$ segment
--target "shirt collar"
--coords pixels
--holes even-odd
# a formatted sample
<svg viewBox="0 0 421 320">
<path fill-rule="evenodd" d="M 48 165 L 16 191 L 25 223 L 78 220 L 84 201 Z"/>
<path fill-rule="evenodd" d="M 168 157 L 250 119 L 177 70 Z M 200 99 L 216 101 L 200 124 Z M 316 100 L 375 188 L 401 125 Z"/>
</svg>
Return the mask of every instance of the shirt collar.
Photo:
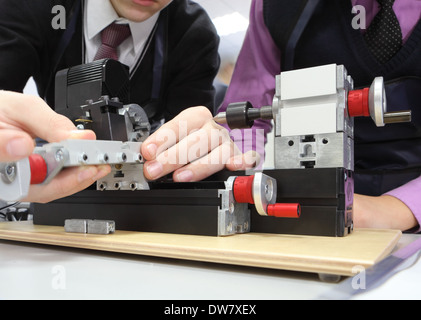
<svg viewBox="0 0 421 320">
<path fill-rule="evenodd" d="M 115 11 L 110 1 L 98 0 L 88 0 L 87 3 L 87 35 L 89 40 L 91 40 L 97 35 L 105 28 L 119 18 L 118 14 Z M 102 8 L 99 11 L 98 8 Z"/>
<path fill-rule="evenodd" d="M 138 54 L 142 50 L 143 46 L 148 38 L 154 27 L 159 17 L 159 13 L 160 12 L 156 13 L 148 19 L 142 22 L 135 22 L 126 20 L 129 24 L 132 36 L 134 46 L 135 54 Z"/>
<path fill-rule="evenodd" d="M 102 30 L 115 21 L 118 23 L 127 23 L 130 28 L 132 37 L 131 38 L 136 55 L 141 50 L 145 41 L 149 36 L 149 35 L 157 21 L 159 16 L 159 12 L 155 14 L 144 22 L 135 22 L 119 17 L 114 8 L 109 0 L 89 0 L 87 3 L 87 36 L 90 41 L 95 37 L 100 34 Z M 101 11 L 97 9 L 101 7 Z"/>
</svg>

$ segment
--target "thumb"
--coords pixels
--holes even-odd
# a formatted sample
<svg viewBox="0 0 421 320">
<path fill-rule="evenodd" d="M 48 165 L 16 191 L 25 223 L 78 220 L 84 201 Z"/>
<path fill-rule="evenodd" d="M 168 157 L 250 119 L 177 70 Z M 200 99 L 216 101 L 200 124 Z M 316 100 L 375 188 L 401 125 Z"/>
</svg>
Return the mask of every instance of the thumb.
<svg viewBox="0 0 421 320">
<path fill-rule="evenodd" d="M 13 162 L 27 157 L 32 154 L 34 149 L 35 145 L 33 138 L 27 133 L 23 131 L 10 129 L 4 129 L 0 131 L 0 162 Z M 57 136 L 57 142 L 62 140 L 73 139 L 96 140 L 95 132 L 88 130 L 67 130 L 69 131 L 62 130 Z"/>
<path fill-rule="evenodd" d="M 12 129 L 8 130 L 0 130 L 0 162 L 10 162 L 17 161 L 23 158 L 27 157 L 33 152 L 34 146 L 34 141 L 30 135 L 22 131 Z"/>
</svg>

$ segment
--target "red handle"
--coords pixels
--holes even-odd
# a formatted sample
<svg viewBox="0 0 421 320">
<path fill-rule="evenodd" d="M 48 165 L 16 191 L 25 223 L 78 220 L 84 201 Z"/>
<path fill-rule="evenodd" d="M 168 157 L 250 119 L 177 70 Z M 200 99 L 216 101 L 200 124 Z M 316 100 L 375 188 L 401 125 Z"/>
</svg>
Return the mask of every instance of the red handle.
<svg viewBox="0 0 421 320">
<path fill-rule="evenodd" d="M 275 203 L 277 204 L 272 204 L 268 205 L 267 210 L 269 216 L 272 216 L 282 218 L 299 218 L 301 214 L 301 209 L 300 204 L 296 203 Z"/>
</svg>

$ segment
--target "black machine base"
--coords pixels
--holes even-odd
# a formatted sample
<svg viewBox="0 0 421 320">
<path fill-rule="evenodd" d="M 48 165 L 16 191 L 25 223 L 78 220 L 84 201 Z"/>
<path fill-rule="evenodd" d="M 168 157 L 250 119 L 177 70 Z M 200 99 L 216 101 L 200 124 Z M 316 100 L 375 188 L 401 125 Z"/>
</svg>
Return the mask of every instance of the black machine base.
<svg viewBox="0 0 421 320">
<path fill-rule="evenodd" d="M 218 211 L 222 203 L 217 191 L 225 188 L 224 182 L 231 176 L 242 175 L 237 172 L 222 172 L 205 181 L 193 183 L 151 183 L 151 190 L 127 191 L 107 191 L 85 190 L 75 195 L 46 204 L 34 204 L 34 224 L 64 226 L 65 219 L 81 219 L 114 220 L 118 230 L 216 236 L 218 235 Z M 323 236 L 342 237 L 352 232 L 353 176 L 352 172 L 342 168 L 313 169 L 268 170 L 263 173 L 277 180 L 277 203 L 301 203 L 301 216 L 297 219 L 279 218 L 260 216 L 251 204 L 250 232 Z"/>
</svg>

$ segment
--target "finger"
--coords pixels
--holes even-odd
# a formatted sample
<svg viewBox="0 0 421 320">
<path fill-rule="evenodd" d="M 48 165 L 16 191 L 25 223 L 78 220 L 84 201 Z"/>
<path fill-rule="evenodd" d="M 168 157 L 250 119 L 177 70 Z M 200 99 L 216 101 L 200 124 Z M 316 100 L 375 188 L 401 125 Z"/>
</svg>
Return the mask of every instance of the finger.
<svg viewBox="0 0 421 320">
<path fill-rule="evenodd" d="M 23 201 L 44 203 L 68 196 L 83 190 L 90 186 L 96 181 L 108 175 L 111 171 L 111 167 L 107 165 L 103 165 L 99 166 L 88 166 L 69 168 L 62 171 L 47 185 L 35 185 L 31 186 L 28 197 Z"/>
<path fill-rule="evenodd" d="M 174 172 L 173 177 L 174 181 L 179 182 L 189 182 L 198 181 L 202 180 L 223 169 L 226 165 L 229 160 L 239 154 L 240 152 L 233 142 L 227 141 L 211 151 L 209 154 L 179 169 Z"/>
<path fill-rule="evenodd" d="M 74 124 L 66 117 L 55 112 L 39 97 L 5 91 L 0 92 L 0 104 L 2 107 L 0 110 L 0 118 L 3 122 L 7 122 L 7 126 L 12 126 L 49 142 L 56 142 L 68 139 L 69 135 L 76 130 Z"/>
<path fill-rule="evenodd" d="M 26 133 L 22 131 L 14 130 L 0 130 L 0 162 L 8 162 L 17 161 L 28 156 L 33 152 L 34 146 L 34 140 Z"/>
<path fill-rule="evenodd" d="M 78 140 L 79 139 L 90 140 L 94 140 L 96 139 L 96 135 L 93 131 L 89 130 L 72 130 L 67 132 L 67 136 L 60 140 L 57 141 L 60 141 L 70 139 Z"/>
<path fill-rule="evenodd" d="M 227 163 L 226 166 L 227 169 L 233 171 L 247 170 L 256 167 L 260 162 L 260 154 L 255 151 L 252 150 L 245 153 L 246 154 L 241 154 L 231 158 Z"/>
<path fill-rule="evenodd" d="M 164 152 L 158 154 L 156 159 L 145 163 L 144 169 L 146 178 L 152 180 L 153 180 L 172 172 L 179 168 L 197 160 L 208 154 L 212 150 L 227 142 L 232 143 L 228 131 L 212 121 L 208 121 L 202 128 L 192 133 Z"/>
<path fill-rule="evenodd" d="M 193 107 L 183 111 L 172 120 L 166 123 L 153 134 L 142 144 L 141 153 L 146 160 L 153 160 L 160 154 L 164 152 L 169 148 L 173 146 L 178 142 L 186 137 L 190 133 L 195 130 L 201 129 L 204 125 L 212 119 L 212 113 L 205 107 Z"/>
</svg>

